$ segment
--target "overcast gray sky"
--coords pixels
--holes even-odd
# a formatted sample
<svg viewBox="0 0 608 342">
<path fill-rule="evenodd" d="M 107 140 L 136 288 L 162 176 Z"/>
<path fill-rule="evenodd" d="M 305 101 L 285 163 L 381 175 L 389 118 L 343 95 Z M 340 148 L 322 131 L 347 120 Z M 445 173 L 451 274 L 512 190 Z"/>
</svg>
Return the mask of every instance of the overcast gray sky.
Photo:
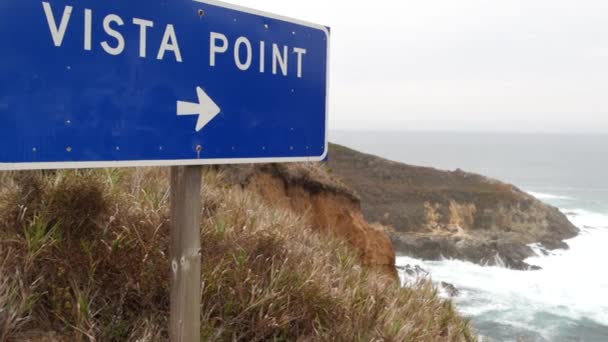
<svg viewBox="0 0 608 342">
<path fill-rule="evenodd" d="M 441 0 L 368 1 L 292 0 L 230 0 L 237 4 L 331 26 L 332 32 L 330 130 L 368 129 L 417 130 L 608 132 L 608 0 Z"/>
</svg>

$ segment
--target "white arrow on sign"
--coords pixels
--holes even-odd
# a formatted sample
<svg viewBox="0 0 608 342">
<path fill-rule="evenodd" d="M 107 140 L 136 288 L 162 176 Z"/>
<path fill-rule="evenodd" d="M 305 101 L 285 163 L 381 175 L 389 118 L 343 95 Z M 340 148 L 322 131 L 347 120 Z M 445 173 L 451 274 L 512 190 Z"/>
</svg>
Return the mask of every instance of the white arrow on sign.
<svg viewBox="0 0 608 342">
<path fill-rule="evenodd" d="M 177 103 L 177 116 L 192 115 L 198 115 L 198 119 L 196 127 L 197 132 L 203 128 L 220 113 L 221 110 L 218 106 L 205 92 L 201 87 L 197 87 L 198 103 L 179 101 Z"/>
</svg>

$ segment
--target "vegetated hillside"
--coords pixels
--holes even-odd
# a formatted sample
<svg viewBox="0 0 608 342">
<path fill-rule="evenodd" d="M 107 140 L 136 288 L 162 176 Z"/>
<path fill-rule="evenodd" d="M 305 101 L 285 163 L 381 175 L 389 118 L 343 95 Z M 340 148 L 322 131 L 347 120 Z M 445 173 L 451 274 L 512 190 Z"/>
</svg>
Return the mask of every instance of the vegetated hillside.
<svg viewBox="0 0 608 342">
<path fill-rule="evenodd" d="M 108 169 L 84 171 L 0 173 L 0 341 L 72 341 L 76 340 L 119 341 L 161 341 L 167 339 L 169 267 L 168 173 L 166 169 Z M 248 341 L 278 340 L 327 341 L 451 341 L 472 340 L 467 323 L 455 313 L 450 302 L 439 299 L 431 285 L 422 283 L 414 288 L 401 288 L 391 279 L 360 265 L 362 251 L 329 230 L 315 230 L 306 215 L 300 215 L 293 208 L 303 200 L 294 200 L 294 205 L 271 205 L 251 186 L 235 185 L 232 171 L 208 169 L 204 175 L 202 239 L 202 340 L 217 341 L 231 340 Z M 309 178 L 324 174 L 320 168 L 300 174 Z M 285 169 L 285 179 L 299 179 Z M 301 187 L 302 195 L 309 196 L 307 187 Z M 327 190 L 318 187 L 319 194 Z"/>
<path fill-rule="evenodd" d="M 357 191 L 361 197 L 364 214 L 367 219 L 393 228 L 392 239 L 399 253 L 429 259 L 451 257 L 484 264 L 504 263 L 508 266 L 522 269 L 529 268 L 523 261 L 534 253 L 527 245 L 531 243 L 541 243 L 546 249 L 567 248 L 563 240 L 574 236 L 579 232 L 558 209 L 546 205 L 511 185 L 482 176 L 461 171 L 442 171 L 431 168 L 412 166 L 361 153 L 338 145 L 331 145 L 328 166 L 333 174 Z"/>
</svg>

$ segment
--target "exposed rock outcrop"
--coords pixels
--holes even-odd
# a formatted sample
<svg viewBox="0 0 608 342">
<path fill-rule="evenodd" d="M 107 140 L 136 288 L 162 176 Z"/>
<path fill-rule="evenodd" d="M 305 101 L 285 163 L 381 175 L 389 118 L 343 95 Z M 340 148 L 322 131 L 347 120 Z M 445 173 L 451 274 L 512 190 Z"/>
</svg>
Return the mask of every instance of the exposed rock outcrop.
<svg viewBox="0 0 608 342">
<path fill-rule="evenodd" d="M 413 282 L 417 282 L 421 280 L 426 280 L 430 278 L 430 273 L 425 270 L 417 265 L 413 265 L 408 264 L 404 266 L 398 266 L 397 268 L 404 273 L 402 273 L 405 279 L 404 283 Z"/>
<path fill-rule="evenodd" d="M 458 170 L 450 172 L 430 168 L 410 166 L 352 150 L 338 145 L 331 145 L 328 164 L 333 175 L 338 177 L 361 196 L 364 215 L 371 222 L 376 222 L 394 228 L 391 237 L 397 250 L 401 254 L 433 260 L 444 257 L 462 259 L 481 264 L 497 264 L 519 269 L 530 269 L 524 260 L 534 254 L 528 244 L 537 243 L 548 249 L 567 248 L 563 240 L 573 237 L 579 232 L 559 210 L 541 202 L 511 185 L 482 176 Z"/>
<path fill-rule="evenodd" d="M 264 200 L 273 205 L 286 207 L 306 216 L 312 227 L 331 233 L 345 240 L 358 251 L 362 264 L 368 267 L 375 269 L 396 279 L 395 254 L 390 238 L 381 226 L 370 225 L 363 217 L 358 197 L 348 188 L 330 177 L 322 168 L 309 164 L 269 164 L 265 165 L 227 166 L 222 168 L 226 182 L 257 192 Z"/>
<path fill-rule="evenodd" d="M 457 289 L 453 284 L 445 282 L 441 282 L 440 285 L 442 290 L 446 292 L 446 294 L 450 297 L 455 297 L 459 295 L 460 294 L 460 290 Z"/>
<path fill-rule="evenodd" d="M 432 281 L 432 277 L 430 273 L 418 265 L 413 265 L 408 264 L 404 266 L 397 266 L 397 268 L 400 272 L 401 282 L 406 285 L 413 285 L 422 281 Z M 435 283 L 436 288 L 443 296 L 451 298 L 458 296 L 460 294 L 460 290 L 456 288 L 453 284 L 446 282 L 441 282 Z"/>
</svg>

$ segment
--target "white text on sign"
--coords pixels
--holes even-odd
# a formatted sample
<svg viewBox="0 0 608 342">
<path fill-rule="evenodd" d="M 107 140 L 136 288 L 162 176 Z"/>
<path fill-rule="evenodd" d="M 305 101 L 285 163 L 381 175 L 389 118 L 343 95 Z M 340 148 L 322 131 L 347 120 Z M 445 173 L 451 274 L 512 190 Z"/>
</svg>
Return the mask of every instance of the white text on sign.
<svg viewBox="0 0 608 342">
<path fill-rule="evenodd" d="M 210 32 L 209 57 L 209 66 L 214 68 L 218 65 L 221 58 L 230 51 L 232 56 L 228 57 L 234 63 L 234 67 L 243 72 L 252 71 L 285 76 L 294 75 L 298 78 L 302 78 L 304 71 L 304 60 L 307 50 L 299 47 L 291 47 L 270 42 L 260 41 L 254 43 L 248 38 L 244 36 L 239 37 L 231 43 L 226 35 L 218 32 Z M 108 54 L 114 56 L 121 55 L 125 50 L 127 41 L 119 29 L 127 24 L 118 14 L 106 14 L 101 21 L 102 28 L 106 35 L 99 43 L 102 50 Z M 58 48 L 62 47 L 72 16 L 73 6 L 65 6 L 62 13 L 56 16 L 50 2 L 41 2 L 53 44 Z M 157 60 L 164 60 L 167 56 L 172 54 L 176 62 L 183 63 L 183 58 L 175 27 L 171 23 L 164 26 L 164 33 L 161 41 L 157 43 L 158 49 L 155 54 Z M 132 18 L 131 23 L 139 28 L 139 57 L 148 59 L 148 30 L 156 28 L 154 21 L 138 18 Z M 94 14 L 92 9 L 84 8 L 83 50 L 90 51 L 94 50 L 93 39 L 93 32 Z M 254 54 L 259 62 L 257 66 L 253 66 Z"/>
<path fill-rule="evenodd" d="M 295 57 L 296 61 L 296 73 L 298 78 L 302 78 L 303 70 L 303 59 L 307 51 L 301 48 L 295 47 L 291 49 L 287 46 L 280 46 L 277 44 L 272 44 L 272 55 L 270 56 L 272 67 L 272 74 L 277 74 L 279 70 L 283 76 L 288 76 L 290 55 Z M 233 54 L 235 66 L 242 71 L 246 71 L 250 69 L 252 65 L 253 55 L 253 47 L 251 41 L 246 37 L 242 36 L 237 38 L 233 45 Z M 217 55 L 226 53 L 229 49 L 230 45 L 228 39 L 224 34 L 215 32 L 210 32 L 210 66 L 215 67 L 217 62 Z M 258 69 L 260 73 L 265 73 L 267 68 L 266 47 L 266 41 L 259 41 L 259 65 Z M 246 52 L 244 58 L 242 58 L 242 51 Z"/>
</svg>

